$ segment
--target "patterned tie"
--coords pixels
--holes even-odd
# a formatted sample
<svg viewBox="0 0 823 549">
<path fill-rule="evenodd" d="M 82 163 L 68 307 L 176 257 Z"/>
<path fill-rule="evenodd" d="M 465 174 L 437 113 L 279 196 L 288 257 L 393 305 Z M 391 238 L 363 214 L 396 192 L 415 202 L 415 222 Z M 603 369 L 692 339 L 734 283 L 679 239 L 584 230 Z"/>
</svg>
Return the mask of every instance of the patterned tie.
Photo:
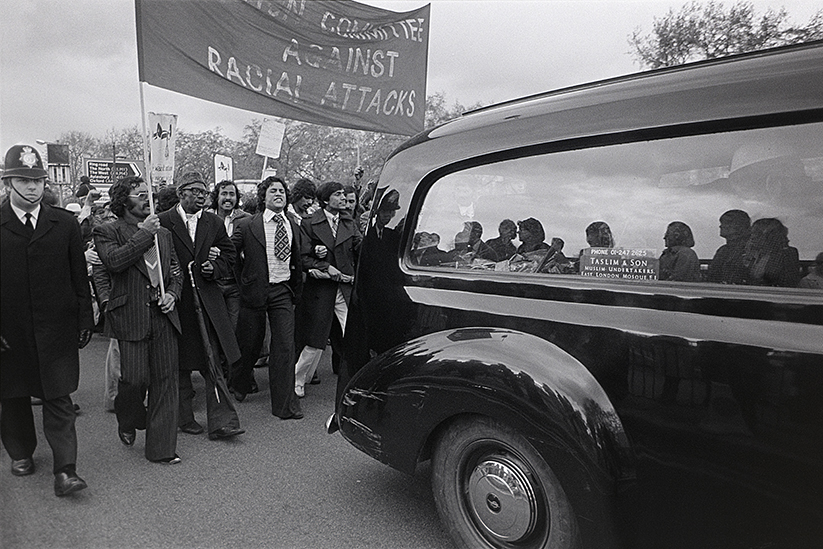
<svg viewBox="0 0 823 549">
<path fill-rule="evenodd" d="M 339 216 L 333 216 L 331 222 L 331 228 L 333 237 L 336 239 L 339 220 Z"/>
<path fill-rule="evenodd" d="M 32 235 L 35 229 L 32 221 L 33 217 L 31 213 L 25 213 L 25 217 L 26 219 L 25 224 L 24 224 L 26 228 L 29 235 L 30 236 Z"/>
<path fill-rule="evenodd" d="M 282 261 L 286 261 L 290 257 L 290 252 L 287 232 L 285 228 L 283 216 L 277 213 L 274 217 L 274 221 L 276 222 L 277 226 L 274 239 L 274 253 L 277 258 Z"/>
<path fill-rule="evenodd" d="M 156 244 L 153 244 L 144 254 L 144 260 L 146 264 L 152 287 L 158 287 L 160 283 L 159 262 L 159 256 L 157 250 Z"/>
</svg>

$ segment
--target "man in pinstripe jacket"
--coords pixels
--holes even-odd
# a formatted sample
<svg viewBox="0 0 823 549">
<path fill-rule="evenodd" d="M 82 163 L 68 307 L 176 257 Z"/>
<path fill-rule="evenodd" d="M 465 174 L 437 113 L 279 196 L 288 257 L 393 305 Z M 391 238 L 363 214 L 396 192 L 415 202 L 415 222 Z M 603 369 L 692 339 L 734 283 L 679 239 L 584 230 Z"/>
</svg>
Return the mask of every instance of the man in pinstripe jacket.
<svg viewBox="0 0 823 549">
<path fill-rule="evenodd" d="M 115 405 L 120 440 L 129 447 L 134 444 L 137 429 L 146 429 L 145 455 L 150 461 L 173 464 L 181 461 L 176 452 L 178 417 L 178 337 L 180 325 L 175 303 L 181 294 L 182 274 L 169 231 L 161 227 L 157 215 L 150 213 L 147 185 L 140 178 L 128 177 L 120 180 L 110 188 L 111 210 L 118 216 L 117 220 L 94 228 L 95 245 L 100 259 L 112 275 L 110 297 L 105 311 L 108 328 L 119 343 L 121 354 L 121 373 Z M 163 275 L 165 293 L 160 291 L 159 274 Z M 159 272 L 155 241 L 155 234 L 159 245 Z M 143 403 L 147 390 L 149 397 L 147 410 Z"/>
</svg>

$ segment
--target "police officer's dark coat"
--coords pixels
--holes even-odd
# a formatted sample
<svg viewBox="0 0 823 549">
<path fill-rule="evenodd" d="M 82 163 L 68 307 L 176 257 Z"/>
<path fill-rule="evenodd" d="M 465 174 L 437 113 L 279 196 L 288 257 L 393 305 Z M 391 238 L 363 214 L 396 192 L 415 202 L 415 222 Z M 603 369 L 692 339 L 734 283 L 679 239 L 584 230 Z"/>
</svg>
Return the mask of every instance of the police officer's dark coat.
<svg viewBox="0 0 823 549">
<path fill-rule="evenodd" d="M 0 399 L 35 396 L 49 400 L 70 394 L 77 389 L 79 378 L 79 331 L 94 327 L 88 276 L 79 225 L 72 213 L 42 204 L 35 231 L 30 238 L 7 198 L 0 208 L 0 294 L 2 315 L 0 329 L 10 348 L 0 356 Z"/>
<path fill-rule="evenodd" d="M 232 364 L 240 359 L 240 350 L 222 293 L 216 281 L 233 273 L 236 253 L 234 245 L 227 234 L 222 220 L 214 214 L 203 211 L 198 220 L 194 243 L 190 237 L 185 222 L 175 207 L 158 215 L 161 225 L 171 231 L 175 249 L 184 275 L 182 294 L 178 307 L 183 336 L 179 339 L 179 367 L 184 370 L 200 370 L 207 364 L 197 316 L 188 268 L 188 264 L 193 261 L 192 269 L 198 289 L 204 316 L 213 328 L 228 363 Z M 214 273 L 207 277 L 202 274 L 200 266 L 208 260 L 210 247 L 220 248 L 220 255 L 212 262 Z"/>
</svg>

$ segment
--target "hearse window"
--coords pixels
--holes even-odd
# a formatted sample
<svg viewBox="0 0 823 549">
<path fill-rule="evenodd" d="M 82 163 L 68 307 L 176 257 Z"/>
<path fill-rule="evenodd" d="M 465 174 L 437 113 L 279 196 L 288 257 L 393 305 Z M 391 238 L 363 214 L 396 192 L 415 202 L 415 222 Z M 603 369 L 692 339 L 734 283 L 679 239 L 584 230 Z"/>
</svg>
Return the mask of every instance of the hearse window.
<svg viewBox="0 0 823 549">
<path fill-rule="evenodd" d="M 763 129 L 626 144 L 525 157 L 479 166 L 447 175 L 434 183 L 424 201 L 414 233 L 409 262 L 422 267 L 518 273 L 540 273 L 617 280 L 756 285 L 823 289 L 823 123 Z"/>
</svg>

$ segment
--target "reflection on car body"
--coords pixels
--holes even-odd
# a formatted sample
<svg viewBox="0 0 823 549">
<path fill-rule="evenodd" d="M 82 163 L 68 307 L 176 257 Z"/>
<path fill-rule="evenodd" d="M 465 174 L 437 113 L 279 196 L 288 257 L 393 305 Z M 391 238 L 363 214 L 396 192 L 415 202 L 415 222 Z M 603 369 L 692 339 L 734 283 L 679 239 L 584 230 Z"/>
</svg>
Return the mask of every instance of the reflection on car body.
<svg viewBox="0 0 823 549">
<path fill-rule="evenodd" d="M 823 292 L 814 286 L 823 236 L 823 43 L 813 43 L 646 73 L 526 98 L 478 111 L 417 136 L 395 152 L 383 171 L 363 248 L 347 330 L 349 382 L 338 401 L 335 422 L 350 443 L 392 467 L 411 473 L 420 461 L 431 459 L 434 500 L 445 526 L 459 547 L 813 547 L 823 531 Z"/>
</svg>

